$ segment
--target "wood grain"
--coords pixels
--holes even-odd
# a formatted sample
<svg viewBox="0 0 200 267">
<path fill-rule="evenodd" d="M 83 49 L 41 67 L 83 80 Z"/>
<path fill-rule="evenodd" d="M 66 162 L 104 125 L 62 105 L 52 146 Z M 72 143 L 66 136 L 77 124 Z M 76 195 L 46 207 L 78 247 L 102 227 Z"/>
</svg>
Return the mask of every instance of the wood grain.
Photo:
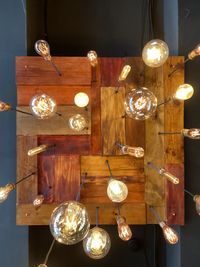
<svg viewBox="0 0 200 267">
<path fill-rule="evenodd" d="M 91 68 L 87 58 L 85 57 L 53 57 L 52 60 L 56 65 L 61 72 L 63 76 L 58 76 L 54 69 L 49 62 L 44 60 L 43 58 L 38 56 L 39 57 L 16 57 L 16 81 L 17 85 L 45 85 L 43 86 L 50 85 L 91 85 Z"/>
</svg>

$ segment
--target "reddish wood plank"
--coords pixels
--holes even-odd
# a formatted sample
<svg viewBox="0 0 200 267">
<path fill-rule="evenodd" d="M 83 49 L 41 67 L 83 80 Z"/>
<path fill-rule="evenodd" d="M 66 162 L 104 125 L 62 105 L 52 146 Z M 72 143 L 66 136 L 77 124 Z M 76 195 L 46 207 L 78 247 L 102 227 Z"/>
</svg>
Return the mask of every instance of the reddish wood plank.
<svg viewBox="0 0 200 267">
<path fill-rule="evenodd" d="M 59 105 L 74 105 L 74 97 L 77 93 L 82 92 L 86 93 L 89 97 L 90 99 L 90 86 L 62 86 L 64 85 L 56 86 L 51 86 L 41 85 L 43 86 L 35 85 L 22 85 L 17 87 L 17 105 L 20 106 L 29 106 L 30 101 L 34 95 L 44 93 L 54 98 L 58 106 Z"/>
<path fill-rule="evenodd" d="M 90 153 L 90 136 L 86 135 L 78 136 L 74 135 L 70 136 L 38 136 L 38 143 L 39 145 L 44 144 L 51 145 L 49 146 L 56 145 L 56 147 L 50 149 L 45 152 L 45 154 L 52 155 L 52 154 L 61 155 L 63 154 L 68 155 L 66 154 L 89 155 Z"/>
<path fill-rule="evenodd" d="M 63 76 L 58 76 L 54 69 L 49 62 L 44 60 L 43 58 L 38 56 L 39 57 L 16 57 L 16 79 L 17 85 L 91 85 L 91 68 L 87 58 L 85 57 L 53 57 L 52 60 L 60 70 Z"/>
</svg>

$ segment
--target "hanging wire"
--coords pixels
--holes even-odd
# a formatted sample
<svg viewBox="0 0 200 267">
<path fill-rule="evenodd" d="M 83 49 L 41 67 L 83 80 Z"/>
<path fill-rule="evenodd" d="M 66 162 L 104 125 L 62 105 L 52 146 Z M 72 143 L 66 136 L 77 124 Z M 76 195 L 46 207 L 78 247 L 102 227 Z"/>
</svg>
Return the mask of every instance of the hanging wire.
<svg viewBox="0 0 200 267">
<path fill-rule="evenodd" d="M 15 183 L 15 185 L 16 185 L 27 179 L 31 176 L 36 174 L 38 172 L 32 172 L 32 173 L 22 178 Z"/>
<path fill-rule="evenodd" d="M 110 173 L 110 177 L 113 177 L 112 173 L 109 162 L 110 161 L 106 160 L 106 163 L 108 167 Z"/>
<path fill-rule="evenodd" d="M 51 253 L 54 246 L 56 240 L 54 238 L 51 244 L 49 249 L 45 258 L 44 264 L 46 265 L 48 261 L 50 254 Z"/>
<path fill-rule="evenodd" d="M 80 201 L 80 197 L 81 191 L 83 188 L 85 180 L 87 177 L 87 173 L 86 171 L 82 179 L 81 183 L 80 188 L 76 196 L 76 201 L 79 202 Z"/>
<path fill-rule="evenodd" d="M 99 207 L 96 207 L 96 225 L 98 228 L 99 224 Z"/>
<path fill-rule="evenodd" d="M 121 205 L 117 204 L 118 215 L 120 216 L 120 206 Z"/>
<path fill-rule="evenodd" d="M 155 209 L 151 206 L 149 207 L 150 209 L 151 210 L 158 221 L 159 222 L 161 222 L 161 220 L 158 214 Z"/>
<path fill-rule="evenodd" d="M 192 197 L 196 196 L 195 195 L 191 193 L 191 192 L 185 189 L 184 188 L 184 192 L 185 192 Z"/>
<path fill-rule="evenodd" d="M 160 168 L 156 166 L 152 163 L 151 162 L 147 162 L 147 166 L 153 168 L 151 169 L 155 169 L 158 173 L 160 172 Z"/>
</svg>

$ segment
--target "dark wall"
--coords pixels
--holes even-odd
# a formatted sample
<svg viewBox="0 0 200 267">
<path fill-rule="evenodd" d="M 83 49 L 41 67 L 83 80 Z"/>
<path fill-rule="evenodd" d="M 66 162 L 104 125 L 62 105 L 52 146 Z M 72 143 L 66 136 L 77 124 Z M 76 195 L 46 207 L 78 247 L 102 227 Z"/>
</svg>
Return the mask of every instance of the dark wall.
<svg viewBox="0 0 200 267">
<path fill-rule="evenodd" d="M 191 197 L 186 195 L 186 225 L 181 228 L 181 255 L 182 267 L 199 267 L 200 265 L 199 251 L 200 243 L 200 217 L 196 214 L 194 202 Z M 200 18 L 199 14 L 200 8 L 200 1 L 194 0 L 186 1 L 188 0 L 181 0 L 179 3 L 179 45 L 180 49 L 179 53 L 187 56 L 188 52 L 194 48 L 200 41 Z M 200 128 L 200 58 L 196 58 L 195 60 L 186 64 L 186 82 L 192 84 L 195 89 L 195 94 L 190 100 L 185 102 L 185 128 Z M 185 140 L 185 174 L 186 180 L 185 185 L 187 189 L 196 194 L 200 194 L 200 141 Z"/>
</svg>

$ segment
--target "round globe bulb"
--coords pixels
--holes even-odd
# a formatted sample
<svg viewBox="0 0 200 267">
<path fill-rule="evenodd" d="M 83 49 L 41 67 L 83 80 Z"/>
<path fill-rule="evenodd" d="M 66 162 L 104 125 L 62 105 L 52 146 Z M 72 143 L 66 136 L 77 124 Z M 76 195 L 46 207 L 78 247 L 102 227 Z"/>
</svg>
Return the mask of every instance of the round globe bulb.
<svg viewBox="0 0 200 267">
<path fill-rule="evenodd" d="M 62 204 L 56 208 L 53 212 L 51 216 L 50 223 L 50 230 L 54 238 L 59 242 L 68 245 L 72 245 L 77 243 L 81 241 L 85 238 L 88 233 L 90 227 L 90 223 L 88 213 L 86 209 L 82 204 L 75 201 L 69 201 Z"/>
<path fill-rule="evenodd" d="M 37 94 L 39 95 L 35 95 L 31 100 L 30 105 L 31 111 L 34 116 L 39 119 L 47 119 L 51 117 L 55 114 L 57 110 L 57 106 L 55 100 L 49 96 L 45 94 Z"/>
<path fill-rule="evenodd" d="M 39 264 L 38 267 L 49 267 L 45 264 Z"/>
<path fill-rule="evenodd" d="M 182 84 L 184 85 L 180 85 L 177 90 L 174 96 L 175 99 L 180 100 L 185 100 L 190 99 L 193 95 L 194 91 L 193 87 L 189 84 Z"/>
<path fill-rule="evenodd" d="M 73 115 L 73 116 L 69 118 L 69 127 L 73 130 L 78 132 L 82 131 L 87 127 L 87 123 L 85 118 L 81 115 L 80 114 L 77 114 Z"/>
<path fill-rule="evenodd" d="M 141 88 L 136 88 L 131 90 L 126 96 L 125 103 L 124 102 L 126 114 L 131 118 L 138 120 L 143 120 L 147 119 L 152 116 L 155 112 L 157 107 L 157 99 L 155 96 L 151 91 L 144 87 L 139 87 Z"/>
<path fill-rule="evenodd" d="M 89 98 L 87 94 L 83 92 L 80 92 L 76 94 L 74 98 L 75 105 L 79 107 L 85 107 L 87 106 L 89 102 Z"/>
<path fill-rule="evenodd" d="M 126 185 L 126 184 L 121 181 L 114 179 L 110 179 L 108 183 L 107 192 L 107 194 L 110 200 L 114 202 L 121 202 L 125 200 L 127 198 L 128 194 L 128 189 Z"/>
<path fill-rule="evenodd" d="M 142 57 L 145 64 L 150 67 L 159 67 L 164 64 L 167 59 L 169 55 L 169 49 L 167 45 L 164 41 L 157 39 L 155 39 L 148 42 L 143 49 L 142 53 Z"/>
<path fill-rule="evenodd" d="M 111 241 L 109 236 L 107 232 L 103 229 L 99 227 L 93 227 L 89 232 L 87 236 L 83 241 L 83 247 L 85 252 L 90 258 L 95 259 L 100 259 L 106 256 L 108 253 L 110 249 L 111 245 Z"/>
</svg>

